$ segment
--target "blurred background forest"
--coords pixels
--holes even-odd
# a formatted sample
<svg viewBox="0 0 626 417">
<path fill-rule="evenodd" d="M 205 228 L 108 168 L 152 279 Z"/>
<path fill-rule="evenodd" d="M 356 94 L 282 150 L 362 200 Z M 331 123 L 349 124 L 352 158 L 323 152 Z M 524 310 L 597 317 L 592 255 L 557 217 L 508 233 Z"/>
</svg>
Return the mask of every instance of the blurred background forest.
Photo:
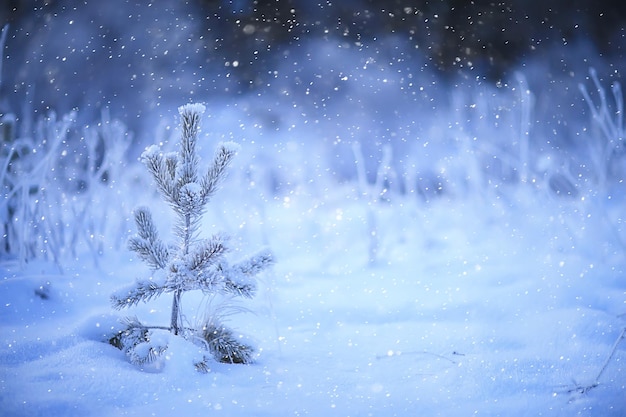
<svg viewBox="0 0 626 417">
<path fill-rule="evenodd" d="M 97 202 L 106 192 L 135 194 L 121 189 L 139 180 L 131 166 L 146 145 L 170 141 L 176 125 L 176 108 L 187 102 L 203 102 L 208 108 L 204 132 L 218 140 L 233 140 L 243 144 L 238 180 L 270 198 L 304 191 L 324 199 L 336 184 L 349 183 L 376 201 L 381 193 L 417 196 L 423 203 L 442 196 L 452 200 L 484 197 L 495 202 L 518 184 L 529 184 L 542 195 L 565 197 L 579 201 L 608 202 L 626 174 L 622 92 L 620 88 L 626 44 L 626 4 L 609 1 L 523 0 L 497 1 L 249 0 L 130 1 L 8 0 L 0 9 L 0 22 L 6 24 L 0 88 L 0 121 L 3 140 L 5 203 L 0 211 L 6 228 L 34 255 L 40 246 L 57 246 L 59 253 L 77 242 L 81 233 L 91 245 L 115 212 L 111 207 L 94 219 Z M 117 217 L 126 219 L 134 204 L 126 200 Z M 57 229 L 64 224 L 69 231 L 43 236 L 41 230 Z M 14 252 L 17 243 L 4 243 L 6 252 Z"/>
<path fill-rule="evenodd" d="M 110 1 L 6 0 L 0 10 L 0 22 L 10 24 L 10 34 L 5 45 L 1 111 L 23 112 L 26 103 L 38 115 L 51 108 L 61 114 L 78 107 L 83 118 L 98 118 L 102 107 L 110 107 L 114 117 L 121 117 L 134 129 L 140 128 L 137 118 L 170 98 L 206 100 L 267 90 L 267 86 L 285 87 L 285 78 L 301 77 L 305 83 L 308 72 L 325 76 L 325 61 L 309 49 L 315 40 L 336 48 L 365 50 L 370 58 L 391 63 L 400 71 L 416 74 L 426 69 L 447 80 L 482 79 L 490 83 L 510 79 L 513 72 L 541 63 L 541 80 L 527 75 L 532 91 L 559 89 L 564 78 L 594 66 L 610 80 L 619 79 L 625 45 L 626 4 L 614 1 L 552 0 L 467 1 L 349 0 L 338 1 L 268 0 Z M 320 100 L 332 98 L 324 96 L 323 83 L 316 90 Z"/>
</svg>

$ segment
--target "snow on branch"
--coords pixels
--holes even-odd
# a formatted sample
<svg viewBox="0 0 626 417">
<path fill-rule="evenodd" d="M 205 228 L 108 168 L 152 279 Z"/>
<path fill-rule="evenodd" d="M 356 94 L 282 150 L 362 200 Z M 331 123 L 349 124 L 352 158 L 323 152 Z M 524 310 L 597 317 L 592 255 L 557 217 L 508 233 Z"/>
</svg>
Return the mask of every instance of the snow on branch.
<svg viewBox="0 0 626 417">
<path fill-rule="evenodd" d="M 202 190 L 200 185 L 195 182 L 191 182 L 184 185 L 180 188 L 179 197 L 179 210 L 183 213 L 190 213 L 188 214 L 198 213 L 202 211 L 204 207 L 205 203 L 202 199 Z"/>
<path fill-rule="evenodd" d="M 155 181 L 158 190 L 167 202 L 171 204 L 176 204 L 178 199 L 177 189 L 175 186 L 174 178 L 172 174 L 172 168 L 176 163 L 159 152 L 158 148 L 154 145 L 148 148 L 142 153 L 141 160 L 147 168 Z"/>
<path fill-rule="evenodd" d="M 142 280 L 138 280 L 133 284 L 122 288 L 114 292 L 111 296 L 111 301 L 113 308 L 118 309 L 127 308 L 136 305 L 140 302 L 146 302 L 160 295 L 173 289 L 160 279 L 162 274 L 155 275 L 149 279 Z"/>
<path fill-rule="evenodd" d="M 195 138 L 199 131 L 200 121 L 201 115 L 205 112 L 206 108 L 202 103 L 192 103 L 179 107 L 178 111 L 181 117 L 181 122 L 183 142 L 190 138 Z M 183 148 L 180 154 L 184 154 L 187 150 Z M 188 150 L 193 153 L 193 148 Z M 190 143 L 191 147 L 196 144 Z"/>
<path fill-rule="evenodd" d="M 158 233 L 153 221 L 151 214 L 148 208 L 144 206 L 140 206 L 135 211 L 135 221 L 138 228 L 138 235 L 143 239 L 151 241 L 154 241 L 158 239 Z"/>
<path fill-rule="evenodd" d="M 135 219 L 138 230 L 138 235 L 130 238 L 128 242 L 129 249 L 134 252 L 153 269 L 165 269 L 169 256 L 169 252 L 167 246 L 159 239 L 157 230 L 153 222 L 151 214 L 147 207 L 140 207 L 135 212 Z"/>
<path fill-rule="evenodd" d="M 209 239 L 202 240 L 190 250 L 190 253 L 186 255 L 184 260 L 187 268 L 191 272 L 200 271 L 208 268 L 219 260 L 227 250 L 225 243 L 227 240 L 226 235 L 218 234 Z"/>
<path fill-rule="evenodd" d="M 205 109 L 203 105 L 199 104 L 190 104 L 179 108 L 179 112 L 181 116 L 181 126 L 182 130 L 176 175 L 177 183 L 180 187 L 197 181 L 197 174 L 198 158 L 196 152 L 196 146 L 197 138 L 200 126 L 200 118 Z"/>
<path fill-rule="evenodd" d="M 230 267 L 225 269 L 224 273 L 225 279 L 225 291 L 237 295 L 250 298 L 256 293 L 256 282 L 252 279 L 255 275 L 273 265 L 275 261 L 272 252 L 267 249 L 264 249 Z"/>
<path fill-rule="evenodd" d="M 130 362 L 136 365 L 140 366 L 148 364 L 154 362 L 167 350 L 168 346 L 161 344 L 156 344 L 150 341 L 139 343 L 127 352 Z"/>
<path fill-rule="evenodd" d="M 155 361 L 168 349 L 167 340 L 162 337 L 153 337 L 151 329 L 159 328 L 154 326 L 149 327 L 144 325 L 135 317 L 127 317 L 120 322 L 125 325 L 125 329 L 120 331 L 109 340 L 110 344 L 125 352 L 131 363 L 141 366 L 149 364 Z"/>
<path fill-rule="evenodd" d="M 233 270 L 237 270 L 241 274 L 248 277 L 253 276 L 264 270 L 274 264 L 274 258 L 272 252 L 268 249 L 264 249 L 259 251 L 255 254 L 242 261 L 239 262 L 232 267 Z"/>
<path fill-rule="evenodd" d="M 206 202 L 211 198 L 218 188 L 224 177 L 225 172 L 235 156 L 239 149 L 239 145 L 232 142 L 226 142 L 219 145 L 214 158 L 213 162 L 205 176 L 202 179 L 201 186 L 203 192 L 202 195 L 203 201 Z"/>
</svg>

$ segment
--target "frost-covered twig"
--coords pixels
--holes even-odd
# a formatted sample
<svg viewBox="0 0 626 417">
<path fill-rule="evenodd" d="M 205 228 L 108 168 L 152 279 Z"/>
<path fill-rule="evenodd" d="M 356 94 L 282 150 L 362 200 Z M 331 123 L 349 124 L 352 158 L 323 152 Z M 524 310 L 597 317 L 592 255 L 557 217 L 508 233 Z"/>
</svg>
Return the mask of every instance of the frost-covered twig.
<svg viewBox="0 0 626 417">
<path fill-rule="evenodd" d="M 355 141 L 352 146 L 357 172 L 357 179 L 360 196 L 366 201 L 367 207 L 368 249 L 368 263 L 371 265 L 375 264 L 378 259 L 380 249 L 378 224 L 375 210 L 380 200 L 386 191 L 385 184 L 392 174 L 391 161 L 392 163 L 392 149 L 390 145 L 383 146 L 383 152 L 382 159 L 378 167 L 374 184 L 370 186 L 367 176 L 365 166 L 365 159 L 362 152 L 360 142 Z"/>
<path fill-rule="evenodd" d="M 5 24 L 2 29 L 0 33 L 0 88 L 2 87 L 3 81 L 2 73 L 3 67 L 4 49 L 9 29 L 9 24 Z"/>
<path fill-rule="evenodd" d="M 424 350 L 422 351 L 390 351 L 383 355 L 376 355 L 376 359 L 380 360 L 399 356 L 414 355 L 425 355 L 430 356 L 447 361 L 453 364 L 457 364 L 457 362 L 444 355 L 438 354 Z M 452 353 L 458 355 L 458 353 Z"/>
<path fill-rule="evenodd" d="M 527 183 L 529 177 L 530 163 L 529 155 L 530 153 L 530 141 L 531 115 L 533 100 L 533 96 L 529 89 L 525 78 L 520 72 L 515 75 L 517 76 L 520 92 L 521 118 L 519 139 L 520 153 L 520 182 L 524 184 Z"/>
<path fill-rule="evenodd" d="M 160 239 L 156 228 L 153 222 L 151 213 L 147 207 L 139 207 L 135 212 L 135 220 L 138 232 L 137 236 L 131 237 L 128 242 L 128 246 L 130 250 L 138 254 L 140 258 L 149 265 L 151 269 L 155 270 L 159 269 L 163 269 L 167 266 L 165 262 L 169 257 L 169 251 L 167 247 Z"/>
<path fill-rule="evenodd" d="M 118 309 L 127 308 L 136 305 L 140 302 L 147 302 L 154 298 L 159 296 L 163 293 L 168 291 L 168 287 L 162 282 L 157 282 L 156 280 L 149 279 L 145 280 L 138 280 L 133 284 L 118 290 L 111 295 L 111 301 L 113 308 Z"/>
<path fill-rule="evenodd" d="M 22 265 L 32 258 L 52 259 L 61 271 L 64 258 L 76 259 L 79 251 L 87 247 L 96 265 L 104 247 L 104 239 L 111 237 L 108 233 L 111 223 L 118 224 L 114 203 L 120 199 L 110 197 L 114 189 L 110 186 L 118 179 L 129 142 L 123 124 L 110 120 L 105 115 L 99 125 L 83 127 L 81 136 L 76 122 L 77 114 L 73 112 L 61 117 L 50 111 L 47 117 L 38 119 L 34 131 L 27 136 L 4 140 L 0 158 L 3 169 L 0 178 L 3 189 L 3 197 L 0 203 L 0 216 L 5 227 L 3 251 L 10 256 L 17 257 Z M 117 233 L 123 228 L 119 225 L 113 229 Z"/>
<path fill-rule="evenodd" d="M 573 386 L 566 391 L 569 394 L 577 393 L 578 394 L 584 394 L 588 393 L 592 389 L 598 387 L 600 384 L 600 380 L 603 374 L 612 360 L 619 345 L 623 339 L 626 339 L 626 328 L 624 328 L 619 335 L 612 347 L 609 354 L 606 359 L 592 383 L 585 385 L 578 384 L 575 380 Z"/>
<path fill-rule="evenodd" d="M 595 379 L 597 383 L 597 381 L 599 381 L 602 375 L 606 369 L 609 363 L 612 359 L 616 351 L 618 346 L 623 339 L 626 338 L 626 328 L 624 328 L 618 337 L 613 346 L 608 356 Z"/>
<path fill-rule="evenodd" d="M 599 98 L 599 103 L 594 102 L 587 88 L 584 84 L 579 84 L 579 88 L 592 115 L 592 119 L 602 135 L 590 143 L 590 154 L 599 186 L 604 190 L 607 186 L 609 171 L 611 160 L 618 151 L 623 151 L 624 145 L 624 128 L 623 124 L 624 110 L 621 86 L 619 82 L 614 82 L 611 87 L 615 108 L 611 110 L 606 93 L 599 80 L 597 73 L 592 67 L 589 72 Z"/>
<path fill-rule="evenodd" d="M 626 242 L 619 233 L 619 229 L 611 218 L 603 201 L 608 198 L 609 184 L 612 167 L 616 158 L 626 158 L 626 132 L 624 128 L 624 110 L 623 97 L 620 83 L 616 81 L 612 84 L 611 89 L 615 108 L 612 110 L 605 90 L 602 86 L 595 69 L 591 68 L 589 72 L 599 98 L 599 103 L 594 102 L 586 86 L 580 83 L 579 88 L 590 110 L 594 124 L 601 134 L 589 142 L 590 152 L 589 152 L 596 178 L 600 205 L 600 210 L 602 217 L 608 225 L 609 229 L 624 252 L 626 252 Z"/>
</svg>

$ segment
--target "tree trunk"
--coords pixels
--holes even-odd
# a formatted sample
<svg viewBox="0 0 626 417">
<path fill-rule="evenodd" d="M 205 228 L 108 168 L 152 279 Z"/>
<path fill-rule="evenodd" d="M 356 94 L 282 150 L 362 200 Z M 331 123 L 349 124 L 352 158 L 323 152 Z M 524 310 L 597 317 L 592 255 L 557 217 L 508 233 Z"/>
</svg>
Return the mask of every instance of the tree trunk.
<svg viewBox="0 0 626 417">
<path fill-rule="evenodd" d="M 173 300 L 171 317 L 171 321 L 170 330 L 174 335 L 178 335 L 180 331 L 181 327 L 181 323 L 179 323 L 179 317 L 180 303 L 182 292 L 180 289 L 175 291 Z"/>
<path fill-rule="evenodd" d="M 174 296 L 172 307 L 171 318 L 171 331 L 174 335 L 178 335 L 182 327 L 182 323 L 179 322 L 180 313 L 180 308 L 181 298 L 183 290 L 179 288 L 175 291 Z M 191 213 L 184 213 L 184 222 L 185 226 L 183 239 L 182 246 L 182 251 L 186 256 L 189 252 L 189 248 L 191 240 L 191 233 L 190 229 L 191 225 Z"/>
</svg>

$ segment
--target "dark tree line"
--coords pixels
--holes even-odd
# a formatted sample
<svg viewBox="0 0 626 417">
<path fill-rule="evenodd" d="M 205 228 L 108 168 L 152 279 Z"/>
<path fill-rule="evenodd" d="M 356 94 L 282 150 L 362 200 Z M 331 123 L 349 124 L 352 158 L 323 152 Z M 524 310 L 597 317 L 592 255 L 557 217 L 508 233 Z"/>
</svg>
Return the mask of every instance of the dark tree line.
<svg viewBox="0 0 626 417">
<path fill-rule="evenodd" d="M 278 60 L 288 59 L 287 52 L 312 40 L 341 41 L 352 47 L 376 44 L 377 40 L 392 37 L 423 58 L 444 77 L 454 77 L 470 69 L 491 81 L 507 77 L 513 69 L 530 60 L 554 59 L 549 51 L 556 46 L 574 48 L 581 43 L 592 46 L 605 59 L 622 62 L 626 16 L 626 3 L 609 1 L 563 0 L 511 0 L 505 1 L 435 0 L 431 1 L 371 0 L 256 0 L 126 1 L 6 0 L 0 8 L 0 23 L 10 23 L 11 32 L 4 51 L 5 58 L 0 96 L 0 112 L 19 111 L 25 101 L 41 114 L 51 107 L 61 113 L 78 106 L 83 116 L 93 120 L 103 106 L 118 110 L 133 129 L 133 120 L 168 98 L 178 102 L 181 96 L 218 97 L 225 94 L 246 93 L 264 84 L 264 78 Z"/>
</svg>

